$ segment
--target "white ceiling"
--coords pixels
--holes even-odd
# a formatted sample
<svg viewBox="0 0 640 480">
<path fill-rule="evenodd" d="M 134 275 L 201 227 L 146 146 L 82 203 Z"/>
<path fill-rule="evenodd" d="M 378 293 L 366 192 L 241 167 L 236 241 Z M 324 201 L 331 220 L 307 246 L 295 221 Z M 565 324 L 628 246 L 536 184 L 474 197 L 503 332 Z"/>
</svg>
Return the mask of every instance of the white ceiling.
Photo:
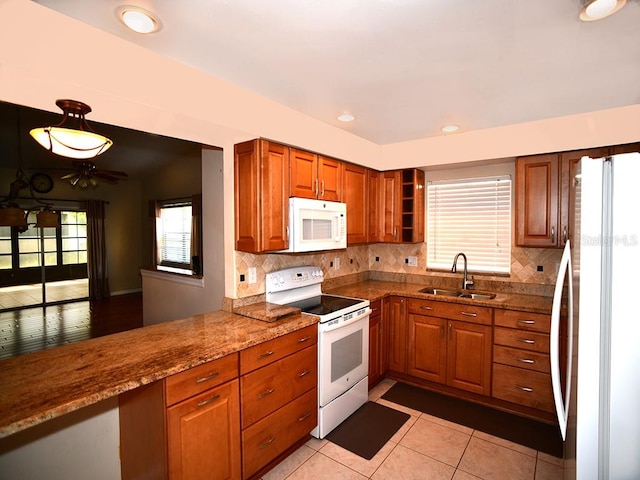
<svg viewBox="0 0 640 480">
<path fill-rule="evenodd" d="M 584 23 L 578 20 L 579 0 L 160 0 L 37 0 L 41 4 L 154 51 L 251 90 L 381 145 L 443 134 L 439 128 L 452 122 L 467 131 L 635 104 L 640 104 L 640 0 L 629 0 L 625 9 L 599 22 Z M 115 9 L 124 3 L 140 5 L 156 13 L 164 24 L 161 31 L 147 37 L 127 31 L 116 19 Z M 346 125 L 336 120 L 337 115 L 348 111 L 358 118 Z"/>
</svg>

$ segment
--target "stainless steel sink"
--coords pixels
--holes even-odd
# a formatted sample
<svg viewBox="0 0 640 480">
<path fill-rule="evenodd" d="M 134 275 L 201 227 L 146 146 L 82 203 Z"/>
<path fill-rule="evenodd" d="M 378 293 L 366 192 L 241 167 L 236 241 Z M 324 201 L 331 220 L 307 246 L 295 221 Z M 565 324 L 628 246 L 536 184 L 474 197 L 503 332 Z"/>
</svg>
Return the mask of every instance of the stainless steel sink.
<svg viewBox="0 0 640 480">
<path fill-rule="evenodd" d="M 433 287 L 427 287 L 419 290 L 419 292 L 433 295 L 442 296 L 448 296 L 453 297 L 466 298 L 476 300 L 490 300 L 495 298 L 497 294 L 489 293 L 476 293 L 467 291 L 455 290 Z"/>
<path fill-rule="evenodd" d="M 428 287 L 420 290 L 421 293 L 425 293 L 435 295 L 448 296 L 452 296 L 456 297 L 460 296 L 461 292 L 456 290 L 452 290 L 439 288 Z"/>
<path fill-rule="evenodd" d="M 490 300 L 495 298 L 497 294 L 484 294 L 478 293 L 464 292 L 466 293 L 462 293 L 458 296 L 462 298 L 468 298 L 478 300 Z"/>
</svg>

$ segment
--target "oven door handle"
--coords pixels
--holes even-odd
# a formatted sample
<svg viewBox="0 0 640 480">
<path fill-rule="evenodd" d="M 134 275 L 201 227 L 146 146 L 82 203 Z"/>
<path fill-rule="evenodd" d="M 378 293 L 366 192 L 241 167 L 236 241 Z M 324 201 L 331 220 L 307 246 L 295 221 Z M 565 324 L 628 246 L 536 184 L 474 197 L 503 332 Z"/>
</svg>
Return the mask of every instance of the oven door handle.
<svg viewBox="0 0 640 480">
<path fill-rule="evenodd" d="M 367 307 L 364 313 L 356 316 L 345 322 L 339 323 L 332 325 L 322 324 L 321 331 L 323 332 L 327 332 L 342 328 L 357 322 L 361 320 L 366 317 L 369 317 L 371 312 L 372 312 L 371 308 Z"/>
</svg>

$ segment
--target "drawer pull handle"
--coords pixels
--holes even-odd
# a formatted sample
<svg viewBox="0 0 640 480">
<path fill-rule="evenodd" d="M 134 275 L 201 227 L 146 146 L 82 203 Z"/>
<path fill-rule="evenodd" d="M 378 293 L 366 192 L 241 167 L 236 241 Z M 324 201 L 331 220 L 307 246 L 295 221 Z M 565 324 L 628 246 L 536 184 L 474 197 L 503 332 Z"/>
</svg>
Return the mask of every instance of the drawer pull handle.
<svg viewBox="0 0 640 480">
<path fill-rule="evenodd" d="M 473 312 L 468 312 L 462 311 L 461 314 L 465 316 L 473 317 L 477 317 L 477 313 Z"/>
<path fill-rule="evenodd" d="M 529 325 L 534 325 L 536 323 L 535 320 L 518 320 L 517 322 L 518 324 Z"/>
<path fill-rule="evenodd" d="M 433 310 L 433 308 L 429 306 L 422 306 L 420 307 L 422 310 L 426 310 L 429 311 Z"/>
<path fill-rule="evenodd" d="M 272 444 L 275 440 L 275 437 L 270 437 L 267 441 L 260 444 L 258 448 L 263 449 L 267 447 Z"/>
<path fill-rule="evenodd" d="M 311 336 L 305 336 L 307 337 L 303 337 L 298 340 L 298 343 L 303 343 L 311 339 Z"/>
<path fill-rule="evenodd" d="M 266 352 L 261 354 L 256 358 L 261 359 L 271 356 L 276 352 L 272 351 L 268 351 Z"/>
<path fill-rule="evenodd" d="M 534 391 L 533 388 L 524 386 L 516 385 L 516 388 L 520 390 L 528 393 L 532 393 Z"/>
<path fill-rule="evenodd" d="M 535 342 L 535 341 L 530 339 L 518 338 L 520 339 L 516 339 L 520 342 L 531 345 L 536 343 Z"/>
<path fill-rule="evenodd" d="M 258 398 L 261 399 L 262 399 L 272 394 L 275 390 L 271 388 L 269 388 L 269 389 L 262 393 L 258 394 Z"/>
<path fill-rule="evenodd" d="M 298 422 L 301 422 L 305 420 L 311 416 L 312 414 L 312 412 L 308 412 L 302 415 L 302 416 L 298 418 Z"/>
<path fill-rule="evenodd" d="M 299 373 L 298 376 L 299 377 L 301 378 L 311 373 L 311 370 L 307 369 L 305 369 L 305 370 Z"/>
<path fill-rule="evenodd" d="M 535 362 L 535 360 L 526 358 L 520 358 L 516 357 L 516 360 L 520 362 L 530 364 L 534 364 Z"/>
<path fill-rule="evenodd" d="M 219 375 L 219 372 L 213 372 L 207 376 L 196 379 L 196 384 L 198 384 L 211 380 L 215 378 Z"/>
<path fill-rule="evenodd" d="M 214 395 L 214 396 L 204 400 L 200 401 L 197 405 L 198 407 L 202 407 L 219 399 L 220 397 L 220 395 Z"/>
</svg>

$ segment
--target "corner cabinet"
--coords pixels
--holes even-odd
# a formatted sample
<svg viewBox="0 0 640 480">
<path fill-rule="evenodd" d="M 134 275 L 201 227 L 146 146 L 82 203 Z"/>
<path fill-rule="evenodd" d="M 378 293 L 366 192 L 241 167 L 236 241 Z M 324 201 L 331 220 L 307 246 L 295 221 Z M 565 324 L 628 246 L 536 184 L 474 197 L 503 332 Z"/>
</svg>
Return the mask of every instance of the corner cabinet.
<svg viewBox="0 0 640 480">
<path fill-rule="evenodd" d="M 382 228 L 381 241 L 387 243 L 418 243 L 424 241 L 425 197 L 425 178 L 424 171 L 416 169 L 403 170 L 382 172 L 381 189 Z"/>
<path fill-rule="evenodd" d="M 122 394 L 119 398 L 121 472 L 122 479 L 149 478 L 191 479 L 202 478 L 222 480 L 241 479 L 240 412 L 238 370 L 238 354 L 232 354 L 219 359 Z"/>
<path fill-rule="evenodd" d="M 289 174 L 290 162 L 289 158 L 290 148 L 261 138 L 235 145 L 234 153 L 235 197 L 235 236 L 236 250 L 253 253 L 283 250 L 288 248 L 289 196 Z"/>
</svg>

